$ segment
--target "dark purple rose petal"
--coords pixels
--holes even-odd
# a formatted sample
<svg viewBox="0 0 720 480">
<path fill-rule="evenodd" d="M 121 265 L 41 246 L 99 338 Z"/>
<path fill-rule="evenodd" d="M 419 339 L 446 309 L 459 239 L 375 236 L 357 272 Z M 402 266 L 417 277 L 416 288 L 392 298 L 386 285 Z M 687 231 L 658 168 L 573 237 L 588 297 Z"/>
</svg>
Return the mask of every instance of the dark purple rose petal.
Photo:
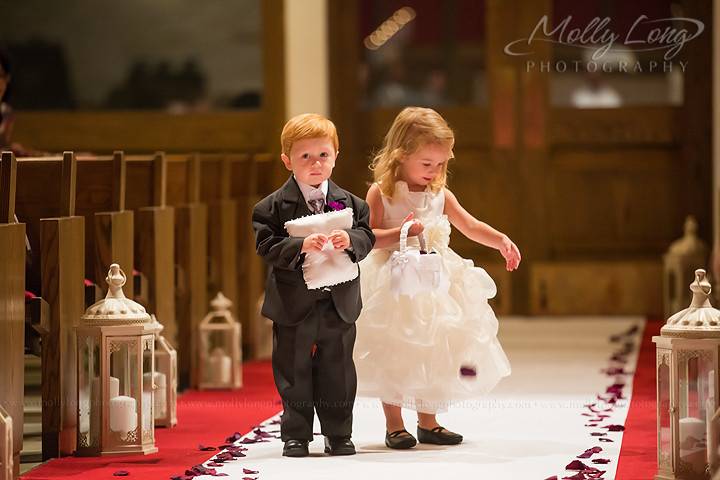
<svg viewBox="0 0 720 480">
<path fill-rule="evenodd" d="M 588 468 L 589 467 L 582 462 L 578 460 L 573 460 L 572 462 L 567 465 L 566 465 L 565 469 L 568 470 L 576 470 L 580 471 L 584 470 Z"/>
<path fill-rule="evenodd" d="M 243 435 L 239 432 L 235 432 L 234 434 L 226 438 L 225 441 L 227 443 L 233 443 L 240 439 Z"/>
<path fill-rule="evenodd" d="M 244 468 L 243 469 L 243 473 L 247 475 L 254 475 L 259 473 L 259 471 L 255 471 L 250 469 Z"/>
<path fill-rule="evenodd" d="M 585 459 L 589 458 L 594 454 L 598 453 L 602 451 L 601 447 L 596 446 L 586 450 L 581 454 L 576 457 L 576 458 L 580 458 Z"/>
<path fill-rule="evenodd" d="M 598 436 L 598 437 L 602 436 L 606 436 L 608 434 L 604 432 L 593 432 L 589 435 L 594 436 Z"/>
<path fill-rule="evenodd" d="M 602 458 L 592 459 L 592 463 L 597 464 L 606 464 L 611 462 L 611 460 L 609 459 Z"/>
<path fill-rule="evenodd" d="M 625 431 L 625 427 L 621 425 L 610 425 L 608 426 L 602 427 L 608 429 L 608 431 L 615 432 Z"/>
<path fill-rule="evenodd" d="M 253 432 L 256 436 L 256 438 L 277 438 L 277 437 L 267 432 L 263 431 L 259 428 L 258 428 L 253 431 Z"/>
<path fill-rule="evenodd" d="M 625 372 L 624 368 L 622 367 L 610 367 L 612 368 L 604 369 L 603 371 L 606 375 L 610 376 L 615 375 L 628 375 L 631 373 L 629 372 Z"/>
<path fill-rule="evenodd" d="M 129 474 L 129 472 L 125 470 L 118 470 L 113 473 L 113 476 L 128 476 Z"/>
<path fill-rule="evenodd" d="M 475 377 L 477 376 L 477 372 L 475 368 L 467 366 L 462 366 L 460 369 L 460 375 L 464 377 Z"/>
<path fill-rule="evenodd" d="M 598 440 L 601 442 L 614 442 L 614 440 L 607 438 L 599 438 Z"/>
<path fill-rule="evenodd" d="M 217 450 L 216 447 L 211 446 L 207 446 L 200 444 L 198 446 L 198 450 L 203 451 L 213 451 Z"/>
<path fill-rule="evenodd" d="M 577 473 L 571 476 L 561 478 L 563 479 L 561 480 L 586 480 L 586 478 L 584 474 L 580 472 Z"/>
</svg>

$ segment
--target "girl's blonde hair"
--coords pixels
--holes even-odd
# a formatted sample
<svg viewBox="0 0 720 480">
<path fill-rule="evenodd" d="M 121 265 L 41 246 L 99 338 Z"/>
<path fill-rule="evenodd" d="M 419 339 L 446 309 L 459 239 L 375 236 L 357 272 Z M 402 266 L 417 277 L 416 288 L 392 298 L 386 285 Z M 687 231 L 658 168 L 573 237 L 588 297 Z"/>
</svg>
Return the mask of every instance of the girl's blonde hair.
<svg viewBox="0 0 720 480">
<path fill-rule="evenodd" d="M 447 145 L 451 159 L 454 145 L 454 133 L 445 120 L 434 109 L 418 107 L 405 107 L 396 117 L 385 137 L 382 148 L 374 157 L 369 168 L 373 171 L 374 181 L 378 183 L 382 193 L 390 198 L 394 195 L 395 183 L 399 180 L 400 168 L 403 159 L 416 151 L 421 147 L 428 144 L 436 144 Z M 430 184 L 431 191 L 436 192 L 446 186 L 447 176 L 447 162 L 445 162 L 442 173 Z"/>
</svg>

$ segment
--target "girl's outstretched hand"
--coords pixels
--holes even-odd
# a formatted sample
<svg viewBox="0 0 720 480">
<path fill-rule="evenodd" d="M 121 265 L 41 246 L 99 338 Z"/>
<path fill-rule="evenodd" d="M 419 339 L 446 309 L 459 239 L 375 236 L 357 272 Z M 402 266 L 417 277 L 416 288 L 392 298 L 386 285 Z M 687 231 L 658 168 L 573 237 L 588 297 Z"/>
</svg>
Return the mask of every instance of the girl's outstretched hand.
<svg viewBox="0 0 720 480">
<path fill-rule="evenodd" d="M 517 246 L 504 234 L 501 243 L 499 250 L 506 261 L 506 271 L 512 271 L 518 268 L 521 260 L 521 255 L 519 250 Z"/>
<path fill-rule="evenodd" d="M 413 221 L 413 226 L 412 224 L 408 231 L 408 236 L 411 237 L 416 236 L 423 232 L 424 228 L 423 223 L 419 220 L 413 220 L 414 212 L 410 212 L 401 223 L 400 227 L 401 226 L 410 221 Z"/>
</svg>

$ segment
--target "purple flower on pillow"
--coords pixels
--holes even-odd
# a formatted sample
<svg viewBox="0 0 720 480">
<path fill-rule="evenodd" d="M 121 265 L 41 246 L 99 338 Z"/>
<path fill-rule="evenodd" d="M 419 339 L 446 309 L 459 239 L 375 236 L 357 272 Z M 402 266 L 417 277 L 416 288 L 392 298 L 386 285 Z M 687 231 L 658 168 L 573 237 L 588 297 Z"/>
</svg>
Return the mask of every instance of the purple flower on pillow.
<svg viewBox="0 0 720 480">
<path fill-rule="evenodd" d="M 331 201 L 327 203 L 328 212 L 329 211 L 338 211 L 342 210 L 346 208 L 346 205 L 341 201 Z"/>
</svg>

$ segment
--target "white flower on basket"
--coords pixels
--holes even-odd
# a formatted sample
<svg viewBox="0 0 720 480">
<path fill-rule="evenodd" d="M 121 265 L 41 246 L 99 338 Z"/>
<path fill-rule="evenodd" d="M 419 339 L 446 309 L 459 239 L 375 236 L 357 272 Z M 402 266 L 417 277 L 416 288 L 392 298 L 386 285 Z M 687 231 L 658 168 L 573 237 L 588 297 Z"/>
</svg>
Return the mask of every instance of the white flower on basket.
<svg viewBox="0 0 720 480">
<path fill-rule="evenodd" d="M 434 249 L 438 251 L 445 249 L 449 246 L 451 227 L 447 215 L 442 215 L 424 223 L 424 230 L 428 251 L 432 251 Z"/>
<path fill-rule="evenodd" d="M 336 250 L 329 240 L 320 252 L 308 252 L 302 266 L 304 280 L 309 289 L 316 289 L 339 284 L 353 280 L 358 277 L 358 267 L 344 250 Z M 345 230 L 353 227 L 353 211 L 350 207 L 345 209 L 305 216 L 286 222 L 285 227 L 289 235 L 293 237 L 305 237 L 317 233 L 328 235 L 334 230 Z"/>
</svg>

